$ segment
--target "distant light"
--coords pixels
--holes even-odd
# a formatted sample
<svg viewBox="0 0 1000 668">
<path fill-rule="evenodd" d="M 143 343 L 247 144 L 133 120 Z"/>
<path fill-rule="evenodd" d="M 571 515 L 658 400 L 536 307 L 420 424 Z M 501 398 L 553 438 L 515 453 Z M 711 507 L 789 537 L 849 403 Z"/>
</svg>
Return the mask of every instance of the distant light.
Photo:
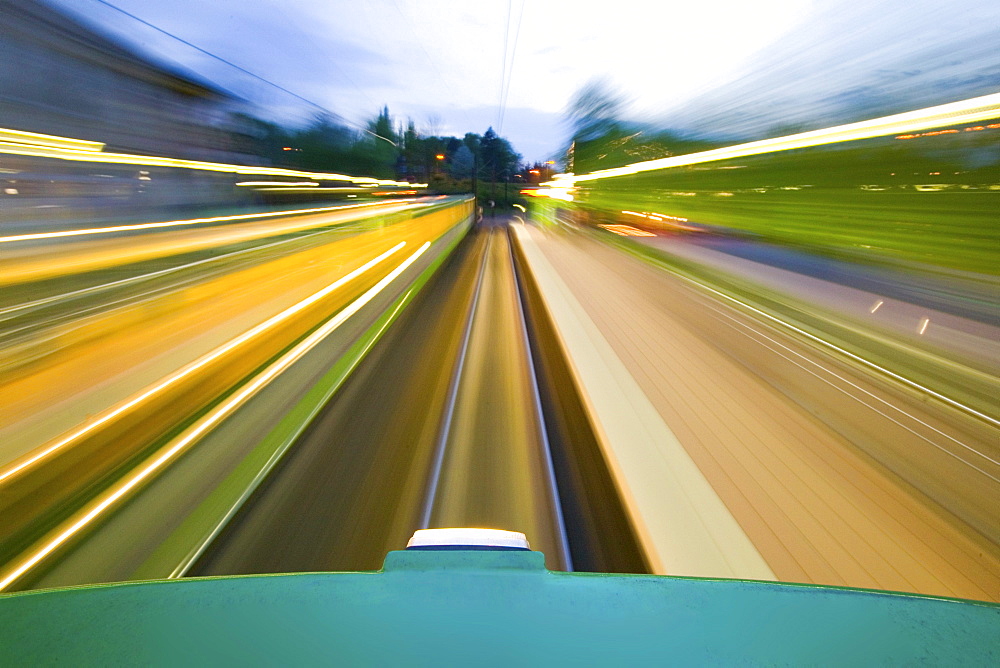
<svg viewBox="0 0 1000 668">
<path fill-rule="evenodd" d="M 434 157 L 439 160 L 443 160 L 445 159 L 445 155 L 443 154 L 438 154 Z"/>
<path fill-rule="evenodd" d="M 621 236 L 648 237 L 655 237 L 655 234 L 626 225 L 619 225 L 601 224 L 600 227 Z"/>
<path fill-rule="evenodd" d="M 278 187 L 291 187 L 295 186 L 300 187 L 312 187 L 319 186 L 319 183 L 310 181 L 298 182 L 270 181 L 246 181 L 236 183 L 237 186 L 248 187 L 267 187 L 271 186 Z"/>
<path fill-rule="evenodd" d="M 513 206 L 521 211 L 526 213 L 526 211 L 525 207 L 519 204 L 515 203 L 514 202 Z"/>
<path fill-rule="evenodd" d="M 555 161 L 550 160 L 545 163 L 545 164 L 552 165 L 556 164 L 555 163 Z"/>
</svg>

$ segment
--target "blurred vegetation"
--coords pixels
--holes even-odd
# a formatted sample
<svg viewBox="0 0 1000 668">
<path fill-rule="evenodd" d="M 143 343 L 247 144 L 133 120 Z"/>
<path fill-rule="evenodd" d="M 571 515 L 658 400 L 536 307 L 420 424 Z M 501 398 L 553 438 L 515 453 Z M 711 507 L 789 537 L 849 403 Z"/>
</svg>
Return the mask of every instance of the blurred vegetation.
<svg viewBox="0 0 1000 668">
<path fill-rule="evenodd" d="M 602 80 L 596 80 L 587 84 L 573 96 L 567 110 L 567 119 L 572 130 L 571 143 L 566 151 L 565 164 L 567 171 L 580 174 L 622 166 L 628 164 L 710 149 L 718 145 L 707 141 L 685 138 L 673 132 L 623 120 L 624 98 L 612 90 L 609 84 Z"/>
<path fill-rule="evenodd" d="M 575 204 L 616 216 L 623 210 L 658 213 L 686 219 L 715 232 L 758 239 L 858 261 L 941 267 L 992 275 L 1000 274 L 996 253 L 1000 245 L 1000 129 L 995 120 L 976 126 L 961 126 L 914 136 L 887 137 L 651 171 L 634 175 L 580 182 Z M 600 85 L 589 85 L 577 95 L 568 115 L 575 132 L 570 158 L 578 174 L 659 157 L 697 152 L 714 146 L 684 141 L 667 132 L 638 134 L 618 117 L 621 102 Z"/>
<path fill-rule="evenodd" d="M 412 120 L 397 125 L 385 106 L 377 116 L 368 122 L 366 130 L 356 130 L 328 115 L 318 115 L 303 128 L 291 128 L 247 116 L 243 120 L 251 135 L 255 154 L 276 166 L 314 171 L 322 171 L 400 180 L 429 184 L 428 191 L 445 194 L 478 192 L 479 196 L 510 204 L 526 179 L 522 174 L 521 157 L 506 138 L 498 136 L 491 127 L 482 135 L 470 132 L 461 137 L 420 134 Z"/>
</svg>

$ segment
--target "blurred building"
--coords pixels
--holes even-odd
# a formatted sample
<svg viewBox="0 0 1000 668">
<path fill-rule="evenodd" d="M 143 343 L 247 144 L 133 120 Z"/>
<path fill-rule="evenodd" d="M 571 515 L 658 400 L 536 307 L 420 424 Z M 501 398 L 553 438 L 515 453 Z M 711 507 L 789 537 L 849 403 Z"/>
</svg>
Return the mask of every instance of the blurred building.
<svg viewBox="0 0 1000 668">
<path fill-rule="evenodd" d="M 189 74 L 138 54 L 38 0 L 0 0 L 0 126 L 4 127 L 104 142 L 108 150 L 227 162 L 254 161 L 248 154 L 249 138 L 239 116 L 245 105 L 232 95 Z"/>
<path fill-rule="evenodd" d="M 245 101 L 184 71 L 141 54 L 39 0 L 0 0 L 0 127 L 101 142 L 106 152 L 122 152 L 226 163 L 262 164 L 256 154 L 259 141 Z M 7 229 L 26 229 L 40 223 L 102 221 L 169 216 L 204 207 L 249 204 L 250 196 L 234 185 L 234 175 L 179 168 L 148 168 L 21 156 L 0 154 L 0 220 Z"/>
</svg>

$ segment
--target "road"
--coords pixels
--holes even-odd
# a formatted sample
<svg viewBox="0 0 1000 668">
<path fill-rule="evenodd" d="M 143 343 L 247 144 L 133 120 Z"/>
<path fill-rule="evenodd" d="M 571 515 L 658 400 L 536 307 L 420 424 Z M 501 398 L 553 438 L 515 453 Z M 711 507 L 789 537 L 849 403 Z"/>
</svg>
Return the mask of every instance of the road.
<svg viewBox="0 0 1000 668">
<path fill-rule="evenodd" d="M 36 345 L 42 353 L 32 358 L 17 357 L 2 379 L 5 439 L 0 481 L 5 520 L 2 552 L 14 567 L 56 535 L 102 496 L 122 486 L 177 437 L 224 409 L 232 411 L 280 374 L 261 377 L 258 369 L 270 370 L 293 341 L 307 342 L 330 315 L 364 308 L 373 299 L 383 311 L 413 277 L 396 281 L 394 277 L 411 263 L 419 274 L 440 250 L 418 257 L 432 242 L 440 246 L 463 219 L 467 205 L 455 201 L 450 206 L 386 226 L 377 218 L 374 225 L 315 239 L 275 254 L 273 245 L 248 264 L 238 263 L 191 280 L 160 276 L 174 283 L 148 300 L 119 307 L 115 297 L 128 283 L 101 296 L 106 306 L 54 325 L 44 312 L 38 316 L 21 345 Z M 322 337 L 333 335 L 340 356 L 353 342 L 330 328 Z M 341 329 L 347 332 L 375 316 L 360 315 Z M 304 355 L 321 340 L 316 339 L 303 349 L 293 348 L 284 355 Z M 299 396 L 311 386 L 286 389 L 289 399 Z M 61 337 L 52 337 L 52 328 L 66 328 Z M 152 234 L 152 246 L 160 246 L 163 240 Z"/>
<path fill-rule="evenodd" d="M 437 278 L 432 289 L 383 341 L 308 430 L 294 450 L 223 533 L 191 573 L 202 574 L 377 569 L 387 551 L 402 546 L 415 529 L 436 526 L 515 527 L 526 534 L 533 546 L 547 554 L 549 568 L 566 569 L 571 561 L 520 303 L 506 228 L 487 225 L 468 241 Z"/>
<path fill-rule="evenodd" d="M 414 529 L 431 526 L 474 525 L 523 530 L 550 568 L 781 580 L 896 590 L 1000 601 L 1000 530 L 994 501 L 1000 494 L 996 428 L 881 377 L 692 281 L 580 231 L 544 229 L 506 220 L 487 220 L 467 235 L 455 219 L 426 217 L 327 237 L 297 237 L 280 256 L 233 257 L 191 283 L 225 301 L 192 298 L 167 314 L 135 316 L 135 305 L 175 294 L 140 281 L 120 284 L 132 325 L 106 328 L 89 343 L 73 340 L 65 363 L 96 370 L 105 368 L 80 352 L 117 350 L 106 371 L 112 388 L 144 369 L 142 347 L 127 342 L 196 341 L 178 319 L 244 318 L 242 328 L 261 321 L 265 291 L 233 287 L 262 285 L 286 307 L 316 290 L 307 277 L 343 276 L 401 240 L 411 247 L 251 356 L 242 355 L 175 392 L 154 412 L 149 403 L 40 465 L 6 484 L 5 573 L 155 460 L 158 468 L 8 583 L 20 588 L 115 580 L 265 572 L 378 569 L 386 552 L 403 546 Z M 76 320 L 46 307 L 35 311 L 38 333 Z M 50 414 L 61 415 L 60 403 L 42 397 L 22 415 Z M 231 340 L 240 327 L 231 323 L 218 341 Z M 66 385 L 66 371 L 50 377 Z"/>
<path fill-rule="evenodd" d="M 763 572 L 753 552 L 731 547 L 746 540 L 778 580 L 890 589 L 991 600 L 1000 599 L 1000 553 L 996 544 L 998 521 L 995 501 L 1000 495 L 995 428 L 876 379 L 865 370 L 805 345 L 802 338 L 762 322 L 683 279 L 600 243 L 585 234 L 521 229 L 519 235 L 533 251 L 533 269 L 546 280 L 550 304 L 564 312 L 562 336 L 570 357 L 581 359 L 576 375 L 595 412 L 598 431 L 605 431 L 604 448 L 659 571 L 676 574 L 713 575 L 706 556 L 716 555 L 734 575 Z M 709 488 L 689 489 L 669 506 L 669 474 L 689 457 Z M 624 431 L 613 424 L 625 401 L 649 406 L 643 430 Z M 677 512 L 688 501 L 692 525 L 717 527 L 708 538 L 727 537 L 697 549 Z M 634 384 L 634 395 L 618 390 L 611 398 L 591 371 L 600 363 L 619 369 L 621 388 Z M 583 357 L 596 339 L 611 361 Z M 707 513 L 712 492 L 723 507 Z M 559 305 L 573 300 L 579 312 L 575 315 Z M 910 481 L 932 481 L 919 490 Z M 668 440 L 682 449 L 670 451 Z M 600 417 L 601 401 L 609 407 Z"/>
</svg>

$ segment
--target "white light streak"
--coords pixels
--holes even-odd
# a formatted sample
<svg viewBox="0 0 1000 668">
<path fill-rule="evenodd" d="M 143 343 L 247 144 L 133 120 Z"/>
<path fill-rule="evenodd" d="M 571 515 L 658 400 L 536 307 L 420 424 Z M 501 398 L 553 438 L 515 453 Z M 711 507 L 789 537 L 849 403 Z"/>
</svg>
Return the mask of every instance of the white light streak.
<svg viewBox="0 0 1000 668">
<path fill-rule="evenodd" d="M 381 206 L 389 204 L 399 204 L 401 200 L 383 200 L 385 201 L 294 210 L 235 215 L 137 224 L 98 228 L 91 228 L 53 232 L 33 233 L 0 237 L 0 243 L 9 243 L 25 241 L 102 234 L 108 234 L 129 231 L 154 229 L 195 225 L 209 223 L 256 219 L 270 217 L 278 217 L 318 213 L 372 206 Z"/>
<path fill-rule="evenodd" d="M 109 410 L 63 437 L 0 472 L 0 484 L 22 471 L 74 442 L 144 401 L 163 391 L 208 364 L 278 324 L 331 293 L 372 268 L 405 246 L 406 242 L 401 242 L 317 292 L 261 323 L 181 369 L 169 375 L 147 390 Z"/>
<path fill-rule="evenodd" d="M 581 175 L 555 175 L 554 180 L 541 185 L 566 188 L 577 182 L 628 175 L 643 172 L 774 152 L 919 131 L 931 128 L 970 123 L 1000 117 L 1000 92 L 988 95 L 922 109 L 834 127 L 690 154 L 640 162 Z"/>
<path fill-rule="evenodd" d="M 5 589 L 92 522 L 141 483 L 167 464 L 206 432 L 227 417 L 268 383 L 322 340 L 373 299 L 414 262 L 431 246 L 426 241 L 419 249 L 366 292 L 265 370 L 231 397 L 204 416 L 182 434 L 128 476 L 95 500 L 89 510 L 82 511 L 55 530 L 53 535 L 0 579 L 0 591 Z M 397 251 L 406 242 L 402 242 L 389 252 Z"/>
</svg>

